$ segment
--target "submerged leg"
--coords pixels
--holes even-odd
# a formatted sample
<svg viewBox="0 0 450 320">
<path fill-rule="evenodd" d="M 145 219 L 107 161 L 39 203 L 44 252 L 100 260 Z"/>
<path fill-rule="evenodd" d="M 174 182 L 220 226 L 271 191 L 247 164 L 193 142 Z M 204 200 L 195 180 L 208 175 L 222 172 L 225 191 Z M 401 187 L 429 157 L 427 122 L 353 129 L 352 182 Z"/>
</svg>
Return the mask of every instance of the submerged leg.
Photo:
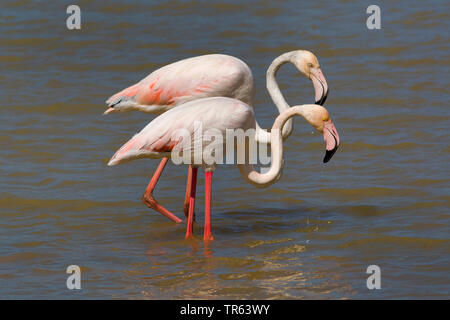
<svg viewBox="0 0 450 320">
<path fill-rule="evenodd" d="M 160 163 L 144 193 L 142 199 L 143 203 L 147 205 L 148 207 L 153 209 L 175 222 L 179 223 L 183 221 L 169 211 L 163 207 L 154 199 L 153 194 L 154 189 L 169 158 L 163 158 Z"/>
<path fill-rule="evenodd" d="M 193 216 L 195 204 L 196 187 L 197 177 L 197 172 L 198 168 L 192 168 L 192 181 L 190 189 L 189 206 L 188 219 L 186 233 L 185 237 L 186 239 L 194 237 L 193 236 Z"/>
<path fill-rule="evenodd" d="M 204 241 L 210 241 L 214 240 L 214 238 L 211 233 L 211 192 L 212 178 L 213 172 L 205 172 L 205 215 L 204 236 Z"/>
</svg>

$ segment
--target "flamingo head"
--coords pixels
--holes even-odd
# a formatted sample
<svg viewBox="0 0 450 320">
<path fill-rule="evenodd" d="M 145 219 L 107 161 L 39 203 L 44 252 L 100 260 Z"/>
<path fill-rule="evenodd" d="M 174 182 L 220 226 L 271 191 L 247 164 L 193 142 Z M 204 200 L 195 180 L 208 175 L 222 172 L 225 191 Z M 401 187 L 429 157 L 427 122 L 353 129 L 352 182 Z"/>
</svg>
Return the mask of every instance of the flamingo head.
<svg viewBox="0 0 450 320">
<path fill-rule="evenodd" d="M 304 105 L 302 113 L 306 120 L 317 130 L 322 133 L 325 142 L 326 152 L 322 162 L 326 163 L 330 160 L 337 150 L 340 144 L 340 140 L 339 135 L 336 129 L 332 120 L 330 119 L 328 111 L 322 106 L 318 105 Z"/>
<path fill-rule="evenodd" d="M 292 52 L 291 58 L 291 62 L 295 65 L 297 69 L 309 79 L 313 82 L 315 93 L 315 104 L 323 106 L 327 98 L 329 90 L 328 85 L 320 67 L 317 57 L 311 52 L 306 50 L 298 50 Z"/>
</svg>

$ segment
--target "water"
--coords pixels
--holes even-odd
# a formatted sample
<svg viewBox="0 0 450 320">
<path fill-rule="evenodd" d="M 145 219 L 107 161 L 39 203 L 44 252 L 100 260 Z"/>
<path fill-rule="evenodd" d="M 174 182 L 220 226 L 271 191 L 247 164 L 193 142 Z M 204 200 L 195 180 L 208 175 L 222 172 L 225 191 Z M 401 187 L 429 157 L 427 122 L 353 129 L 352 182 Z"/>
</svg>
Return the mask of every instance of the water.
<svg viewBox="0 0 450 320">
<path fill-rule="evenodd" d="M 2 1 L 0 16 L 0 120 L 0 298 L 209 298 L 277 299 L 282 298 L 449 298 L 449 138 L 449 5 L 448 1 L 379 3 L 382 13 L 382 30 L 369 32 L 365 23 L 369 1 L 301 2 L 243 1 L 220 2 L 207 1 L 127 2 L 78 1 L 82 11 L 82 31 L 68 31 L 65 26 L 67 2 L 21 1 Z M 105 165 L 117 148 L 153 118 L 140 112 L 103 117 L 104 99 L 161 66 L 183 58 L 208 53 L 227 53 L 245 60 L 254 72 L 256 87 L 255 111 L 261 126 L 270 127 L 277 112 L 265 89 L 265 72 L 272 59 L 284 52 L 300 48 L 313 51 L 318 57 L 331 89 L 327 105 L 343 143 L 330 163 L 322 165 L 323 141 L 302 119 L 295 119 L 294 133 L 285 144 L 285 170 L 281 181 L 269 188 L 261 190 L 245 183 L 234 166 L 221 166 L 213 179 L 213 233 L 216 240 L 206 248 L 202 241 L 204 178 L 199 175 L 196 240 L 184 241 L 184 225 L 176 225 L 145 207 L 139 200 L 158 161 L 141 160 L 113 168 Z M 154 194 L 160 202 L 182 217 L 186 168 L 169 164 Z M 313 103 L 313 85 L 291 66 L 283 66 L 277 77 L 289 104 Z M 66 287 L 66 267 L 73 264 L 82 268 L 82 291 L 69 291 Z M 382 268 L 382 290 L 366 289 L 366 268 L 373 263 Z"/>
</svg>

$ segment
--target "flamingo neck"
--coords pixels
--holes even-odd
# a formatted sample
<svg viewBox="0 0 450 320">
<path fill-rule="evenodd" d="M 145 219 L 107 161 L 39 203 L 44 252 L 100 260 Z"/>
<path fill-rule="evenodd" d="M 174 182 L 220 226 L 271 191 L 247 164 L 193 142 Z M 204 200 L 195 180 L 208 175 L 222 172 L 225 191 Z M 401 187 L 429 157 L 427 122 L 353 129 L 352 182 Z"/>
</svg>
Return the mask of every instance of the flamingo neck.
<svg viewBox="0 0 450 320">
<path fill-rule="evenodd" d="M 289 109 L 289 105 L 284 98 L 282 94 L 276 81 L 276 75 L 281 66 L 286 63 L 290 62 L 292 63 L 293 52 L 289 52 L 281 55 L 275 59 L 273 61 L 269 67 L 266 74 L 266 86 L 268 91 L 280 114 L 285 110 Z M 261 143 L 271 143 L 271 134 L 267 131 L 261 128 L 256 121 L 256 140 Z M 285 139 L 291 134 L 292 130 L 292 120 L 289 120 L 283 128 L 282 131 L 282 138 Z"/>
<path fill-rule="evenodd" d="M 238 167 L 242 176 L 243 176 L 246 181 L 258 187 L 265 188 L 278 181 L 281 176 L 284 164 L 283 155 L 283 141 L 281 133 L 280 135 L 281 128 L 285 127 L 286 122 L 290 120 L 293 116 L 298 115 L 305 117 L 305 109 L 314 105 L 303 105 L 289 108 L 289 109 L 283 112 L 276 118 L 271 130 L 270 136 L 271 138 L 271 167 L 264 173 L 257 172 L 251 164 L 239 164 Z"/>
</svg>

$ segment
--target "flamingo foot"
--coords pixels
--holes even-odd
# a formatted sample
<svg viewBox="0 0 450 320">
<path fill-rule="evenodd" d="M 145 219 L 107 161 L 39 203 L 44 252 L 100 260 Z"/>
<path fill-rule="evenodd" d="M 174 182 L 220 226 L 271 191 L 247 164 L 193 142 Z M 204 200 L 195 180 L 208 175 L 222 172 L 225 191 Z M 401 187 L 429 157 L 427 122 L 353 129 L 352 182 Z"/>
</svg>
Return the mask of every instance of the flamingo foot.
<svg viewBox="0 0 450 320">
<path fill-rule="evenodd" d="M 214 239 L 213 235 L 210 233 L 209 234 L 205 234 L 204 237 L 203 241 L 204 239 L 204 243 L 205 242 L 213 241 Z"/>
<path fill-rule="evenodd" d="M 194 235 L 192 233 L 190 234 L 186 234 L 185 237 L 186 240 L 193 240 L 194 239 Z"/>
<path fill-rule="evenodd" d="M 147 206 L 152 209 L 153 209 L 158 212 L 165 216 L 171 220 L 176 223 L 180 223 L 183 221 L 182 220 L 173 214 L 173 213 L 166 209 L 162 206 L 156 201 L 151 193 L 150 193 L 145 192 L 142 198 L 142 202 Z"/>
<path fill-rule="evenodd" d="M 193 230 L 193 221 L 189 219 L 188 219 L 186 231 L 185 238 L 186 240 L 190 240 L 194 239 Z"/>
</svg>

